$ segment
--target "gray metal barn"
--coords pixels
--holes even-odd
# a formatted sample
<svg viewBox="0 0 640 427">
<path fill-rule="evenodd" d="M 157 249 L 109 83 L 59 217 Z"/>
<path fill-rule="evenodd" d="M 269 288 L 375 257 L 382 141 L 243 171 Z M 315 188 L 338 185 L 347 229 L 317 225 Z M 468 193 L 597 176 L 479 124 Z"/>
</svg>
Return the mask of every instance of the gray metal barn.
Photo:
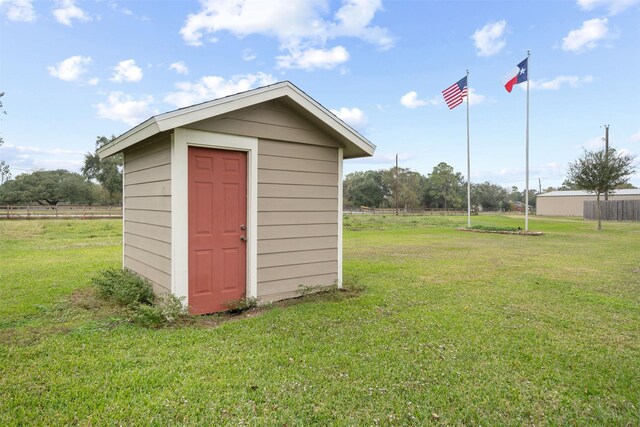
<svg viewBox="0 0 640 427">
<path fill-rule="evenodd" d="M 536 214 L 543 216 L 575 216 L 582 217 L 584 201 L 596 201 L 595 194 L 580 190 L 572 190 L 570 191 L 555 191 L 543 194 L 537 195 L 536 202 Z M 624 189 L 618 190 L 609 196 L 609 200 L 640 200 L 640 189 Z"/>
<path fill-rule="evenodd" d="M 226 301 L 249 297 L 272 301 L 296 296 L 300 285 L 342 285 L 342 160 L 374 155 L 374 145 L 290 82 L 276 84 L 158 115 L 133 128 L 98 151 L 101 159 L 122 152 L 124 156 L 123 213 L 123 265 L 151 281 L 156 292 L 169 292 L 186 299 L 192 313 L 206 313 L 224 310 Z"/>
</svg>

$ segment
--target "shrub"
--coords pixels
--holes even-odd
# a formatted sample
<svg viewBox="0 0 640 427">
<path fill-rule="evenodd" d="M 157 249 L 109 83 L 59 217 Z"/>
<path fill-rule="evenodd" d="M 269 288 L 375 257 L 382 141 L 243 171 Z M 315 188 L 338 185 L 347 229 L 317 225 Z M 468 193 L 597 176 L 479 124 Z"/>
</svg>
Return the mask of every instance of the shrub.
<svg viewBox="0 0 640 427">
<path fill-rule="evenodd" d="M 141 304 L 136 307 L 133 321 L 138 324 L 145 327 L 159 327 L 174 323 L 180 320 L 186 319 L 188 316 L 187 308 L 183 303 L 184 297 L 179 298 L 172 294 L 163 294 L 157 297 L 153 305 L 149 305 Z"/>
<path fill-rule="evenodd" d="M 520 227 L 507 227 L 505 226 L 501 227 L 495 226 L 479 225 L 475 225 L 469 228 L 471 229 L 485 231 L 517 231 L 521 230 Z"/>
<path fill-rule="evenodd" d="M 143 304 L 152 304 L 154 300 L 154 294 L 150 283 L 128 269 L 113 268 L 104 270 L 92 279 L 92 284 L 97 287 L 99 295 L 106 300 L 111 301 L 123 306 L 130 307 L 134 307 Z"/>
<path fill-rule="evenodd" d="M 136 307 L 135 312 L 132 319 L 134 323 L 144 327 L 151 328 L 157 328 L 165 324 L 165 319 L 161 311 L 157 306 L 142 304 Z"/>
<path fill-rule="evenodd" d="M 336 280 L 332 285 L 306 285 L 302 284 L 298 286 L 298 291 L 297 289 L 298 294 L 302 297 L 313 294 L 320 293 L 327 293 L 340 291 L 339 290 Z"/>
<path fill-rule="evenodd" d="M 252 297 L 250 298 L 243 298 L 236 300 L 227 301 L 224 305 L 228 308 L 228 312 L 231 314 L 238 314 L 253 308 L 257 307 L 258 303 L 258 298 Z"/>
</svg>

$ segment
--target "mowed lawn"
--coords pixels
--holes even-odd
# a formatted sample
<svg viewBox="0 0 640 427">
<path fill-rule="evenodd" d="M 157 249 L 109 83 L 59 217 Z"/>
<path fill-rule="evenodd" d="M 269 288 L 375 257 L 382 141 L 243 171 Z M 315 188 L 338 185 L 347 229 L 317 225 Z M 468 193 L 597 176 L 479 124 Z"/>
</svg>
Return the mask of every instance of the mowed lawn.
<svg viewBox="0 0 640 427">
<path fill-rule="evenodd" d="M 531 218 L 530 229 L 546 232 L 540 237 L 471 233 L 455 230 L 466 223 L 465 217 L 381 217 L 349 216 L 345 218 L 344 249 L 344 284 L 352 291 L 304 298 L 293 303 L 279 304 L 223 322 L 198 321 L 191 325 L 150 330 L 129 323 L 122 311 L 97 304 L 86 289 L 94 272 L 121 263 L 121 227 L 119 221 L 0 221 L 0 425 L 527 425 L 640 425 L 640 224 L 607 222 L 599 233 L 593 223 L 575 219 Z M 473 223 L 495 226 L 523 226 L 523 217 L 474 216 Z"/>
</svg>

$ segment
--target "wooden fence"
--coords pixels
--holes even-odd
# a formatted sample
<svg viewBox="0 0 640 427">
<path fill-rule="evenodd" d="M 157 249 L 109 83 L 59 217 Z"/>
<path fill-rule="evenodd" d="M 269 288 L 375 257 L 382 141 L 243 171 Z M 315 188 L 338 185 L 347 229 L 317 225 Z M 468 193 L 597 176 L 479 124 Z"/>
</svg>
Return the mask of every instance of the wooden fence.
<svg viewBox="0 0 640 427">
<path fill-rule="evenodd" d="M 29 219 L 99 219 L 114 218 L 112 219 L 122 218 L 122 206 L 116 206 L 60 205 L 56 206 L 44 205 L 10 205 L 8 206 L 0 206 L 0 220 Z"/>
<path fill-rule="evenodd" d="M 640 221 L 640 200 L 609 200 L 607 201 L 601 200 L 601 220 L 626 221 Z M 583 219 L 596 220 L 597 201 L 585 201 L 583 208 Z"/>
<path fill-rule="evenodd" d="M 356 208 L 348 208 L 346 207 L 342 209 L 344 214 L 355 214 L 378 215 L 387 215 L 410 216 L 441 215 L 448 216 L 463 215 L 467 215 L 467 210 L 448 210 L 436 208 L 437 209 L 399 209 L 397 210 L 393 208 L 370 208 L 366 207 Z M 472 211 L 472 215 L 476 215 L 477 213 Z"/>
</svg>

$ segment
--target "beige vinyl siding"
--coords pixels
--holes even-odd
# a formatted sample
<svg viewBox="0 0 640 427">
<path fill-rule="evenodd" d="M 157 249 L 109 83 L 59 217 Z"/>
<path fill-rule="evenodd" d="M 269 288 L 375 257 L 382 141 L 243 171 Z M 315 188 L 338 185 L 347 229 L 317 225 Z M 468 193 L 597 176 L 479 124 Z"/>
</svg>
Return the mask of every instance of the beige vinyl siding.
<svg viewBox="0 0 640 427">
<path fill-rule="evenodd" d="M 259 144 L 258 173 L 258 252 L 257 256 L 258 296 L 265 301 L 278 300 L 298 295 L 299 286 L 326 286 L 334 284 L 337 279 L 338 217 L 338 152 L 337 148 L 260 139 Z"/>
<path fill-rule="evenodd" d="M 335 141 L 308 120 L 279 100 L 273 100 L 235 111 L 216 117 L 189 124 L 188 128 L 245 136 L 283 141 L 295 142 L 322 147 L 338 147 Z M 319 157 L 308 158 L 304 149 L 291 148 L 304 153 L 302 158 L 317 161 Z"/>
<path fill-rule="evenodd" d="M 124 174 L 125 188 L 124 211 L 124 237 L 125 247 L 124 266 L 132 270 L 152 282 L 155 292 L 169 292 L 171 288 L 171 162 L 170 135 L 165 134 L 151 140 L 147 143 L 124 152 Z"/>
</svg>

